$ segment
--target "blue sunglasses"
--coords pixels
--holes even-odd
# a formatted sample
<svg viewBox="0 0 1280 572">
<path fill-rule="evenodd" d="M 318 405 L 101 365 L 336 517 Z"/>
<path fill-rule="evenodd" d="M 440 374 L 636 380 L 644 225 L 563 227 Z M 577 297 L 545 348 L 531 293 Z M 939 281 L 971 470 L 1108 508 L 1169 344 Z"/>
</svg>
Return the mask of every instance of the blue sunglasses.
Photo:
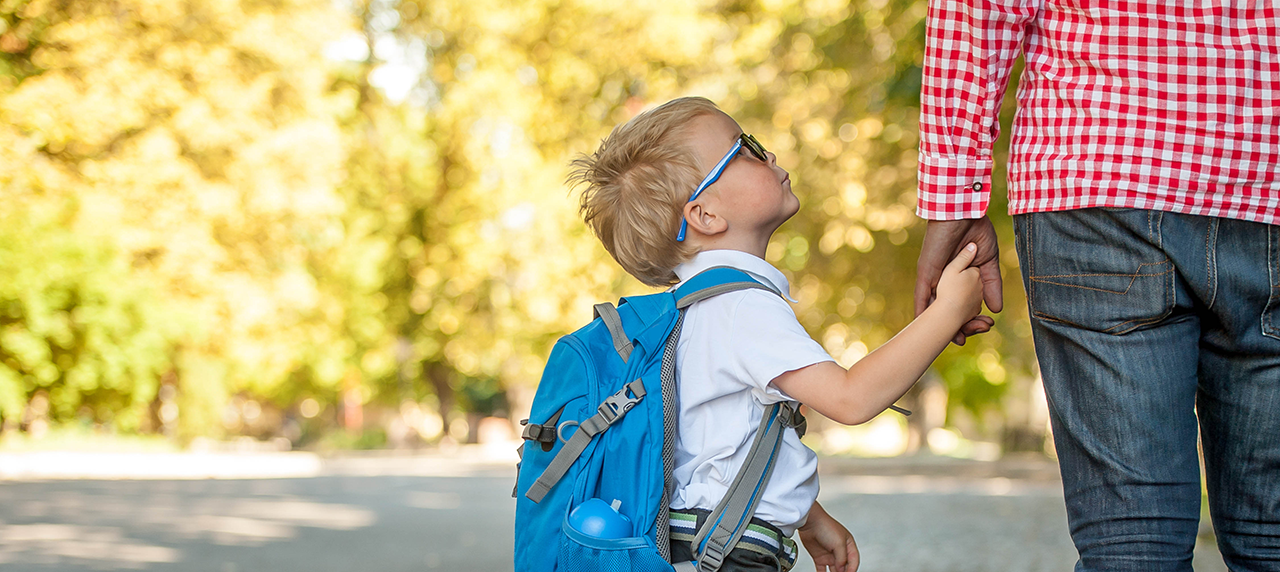
<svg viewBox="0 0 1280 572">
<path fill-rule="evenodd" d="M 688 202 L 696 200 L 705 189 L 718 180 L 727 166 L 744 146 L 751 155 L 764 162 L 768 162 L 766 149 L 750 134 L 742 133 L 731 149 L 716 165 L 695 189 Z M 687 228 L 687 220 L 682 217 L 680 229 L 677 238 L 677 242 L 683 242 L 686 236 Z"/>
</svg>

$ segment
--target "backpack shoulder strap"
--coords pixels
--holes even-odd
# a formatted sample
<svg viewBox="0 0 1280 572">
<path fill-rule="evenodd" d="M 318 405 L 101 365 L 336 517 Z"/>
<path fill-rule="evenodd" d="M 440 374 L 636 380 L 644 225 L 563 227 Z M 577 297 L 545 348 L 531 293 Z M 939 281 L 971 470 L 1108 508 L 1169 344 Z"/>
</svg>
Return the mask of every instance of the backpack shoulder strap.
<svg viewBox="0 0 1280 572">
<path fill-rule="evenodd" d="M 696 568 L 701 572 L 714 572 L 719 569 L 724 559 L 745 533 L 773 470 L 785 428 L 798 427 L 803 422 L 798 403 L 784 402 L 771 405 L 766 408 L 747 459 L 725 496 L 695 537 L 693 544 L 697 559 Z M 688 280 L 674 291 L 677 309 L 683 310 L 698 302 L 720 294 L 749 289 L 759 289 L 771 292 L 786 300 L 784 295 L 766 283 L 737 268 L 718 266 L 706 269 Z M 693 567 L 687 563 L 682 563 L 676 569 L 683 572 Z M 674 346 L 668 349 L 674 357 Z"/>
<path fill-rule="evenodd" d="M 620 314 L 611 303 L 601 303 L 594 306 L 594 318 L 602 319 L 611 336 L 614 347 L 625 364 L 628 361 L 633 348 L 633 344 L 625 332 Z"/>
<path fill-rule="evenodd" d="M 735 547 L 744 534 L 773 471 L 785 430 L 790 427 L 800 429 L 804 422 L 797 402 L 779 402 L 766 408 L 748 456 L 725 496 L 695 536 L 692 544 L 696 552 L 698 572 L 716 572 L 729 552 Z"/>
<path fill-rule="evenodd" d="M 688 280 L 674 291 L 677 308 L 682 309 L 689 307 L 695 303 L 720 294 L 747 289 L 759 289 L 773 292 L 781 297 L 782 293 L 754 278 L 749 274 L 736 268 L 725 266 L 717 266 L 706 269 Z"/>
</svg>

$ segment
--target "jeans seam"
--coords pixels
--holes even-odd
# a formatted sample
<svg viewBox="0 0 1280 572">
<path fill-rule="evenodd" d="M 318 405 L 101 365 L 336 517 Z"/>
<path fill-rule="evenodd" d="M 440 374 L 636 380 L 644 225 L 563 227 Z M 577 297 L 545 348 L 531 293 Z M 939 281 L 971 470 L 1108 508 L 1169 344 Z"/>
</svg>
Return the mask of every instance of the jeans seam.
<svg viewBox="0 0 1280 572">
<path fill-rule="evenodd" d="M 1135 278 L 1146 276 L 1156 276 L 1165 274 L 1173 270 L 1168 270 L 1154 274 L 1143 274 L 1140 269 L 1145 266 L 1154 266 L 1167 264 L 1170 260 L 1166 257 L 1163 261 L 1152 263 L 1140 263 L 1137 271 L 1133 273 L 1090 273 L 1068 274 L 1037 276 L 1033 276 L 1033 279 L 1054 278 L 1094 277 L 1107 276 L 1122 276 Z"/>
<path fill-rule="evenodd" d="M 1276 332 L 1270 317 L 1272 311 L 1276 304 L 1277 290 L 1280 286 L 1276 280 L 1276 275 L 1274 245 L 1275 227 L 1267 226 L 1267 257 L 1266 264 L 1270 289 L 1268 300 L 1260 318 L 1260 324 L 1262 335 L 1273 338 L 1280 339 L 1280 333 Z"/>
<path fill-rule="evenodd" d="M 1218 219 L 1211 218 L 1206 229 L 1206 271 L 1207 281 L 1206 288 L 1209 292 L 1209 299 L 1207 303 L 1207 308 L 1212 309 L 1216 300 L 1216 289 L 1217 285 L 1216 266 L 1216 240 L 1218 236 Z"/>
<path fill-rule="evenodd" d="M 1085 274 L 1031 277 L 1032 281 L 1072 288 L 1096 291 L 1117 294 L 1127 294 L 1139 277 L 1155 277 L 1170 274 L 1174 271 L 1171 269 L 1155 274 Z M 1043 279 L 1047 278 L 1088 277 L 1096 277 L 1099 276 L 1126 276 L 1132 279 L 1129 285 L 1125 290 L 1121 291 L 1056 282 Z M 1153 264 L 1163 264 L 1168 261 L 1167 258 L 1165 262 L 1157 263 L 1145 263 L 1142 265 Z"/>
<path fill-rule="evenodd" d="M 1163 211 L 1152 211 L 1152 216 L 1154 216 L 1156 221 L 1155 230 L 1157 245 L 1161 252 L 1165 252 L 1163 245 L 1162 224 L 1164 215 Z"/>
<path fill-rule="evenodd" d="M 1035 273 L 1034 238 L 1033 223 L 1035 215 L 1033 214 L 1026 219 L 1026 232 L 1027 234 L 1026 245 L 1028 264 L 1028 276 L 1033 276 Z M 1028 294 L 1029 307 L 1031 301 L 1035 299 L 1036 281 L 1028 279 L 1028 283 L 1031 290 Z"/>
</svg>

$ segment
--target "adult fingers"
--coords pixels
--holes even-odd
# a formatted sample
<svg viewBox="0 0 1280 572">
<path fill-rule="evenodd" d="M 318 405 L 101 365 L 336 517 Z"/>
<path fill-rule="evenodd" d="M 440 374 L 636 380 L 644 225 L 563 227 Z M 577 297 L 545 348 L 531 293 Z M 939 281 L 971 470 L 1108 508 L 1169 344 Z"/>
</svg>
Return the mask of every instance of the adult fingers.
<svg viewBox="0 0 1280 572">
<path fill-rule="evenodd" d="M 994 320 L 988 316 L 979 315 L 972 319 L 961 327 L 961 332 L 966 336 L 971 336 L 976 335 L 990 331 L 994 324 Z"/>
<path fill-rule="evenodd" d="M 917 276 L 915 292 L 915 312 L 918 317 L 933 302 L 935 289 L 945 266 L 965 240 L 967 235 L 974 226 L 975 220 L 962 219 L 949 221 L 928 221 L 917 264 Z"/>
<path fill-rule="evenodd" d="M 983 295 L 984 301 L 991 312 L 998 313 L 1003 309 L 1002 279 L 998 259 L 993 259 L 980 265 L 978 269 L 983 287 Z"/>
<path fill-rule="evenodd" d="M 928 275 L 921 271 L 918 274 L 915 286 L 915 315 L 918 316 L 933 302 L 933 292 L 938 280 L 940 273 L 931 273 Z"/>
</svg>

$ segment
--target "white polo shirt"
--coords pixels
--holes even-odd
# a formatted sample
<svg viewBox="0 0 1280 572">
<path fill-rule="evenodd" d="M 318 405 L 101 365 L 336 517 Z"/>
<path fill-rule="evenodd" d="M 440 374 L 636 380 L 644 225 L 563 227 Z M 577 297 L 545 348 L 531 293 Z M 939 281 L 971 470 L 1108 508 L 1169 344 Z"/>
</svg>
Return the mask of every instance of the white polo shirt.
<svg viewBox="0 0 1280 572">
<path fill-rule="evenodd" d="M 783 373 L 833 359 L 800 325 L 790 305 L 776 294 L 756 289 L 723 294 L 695 304 L 686 313 L 676 355 L 679 406 L 674 475 L 677 486 L 670 505 L 671 509 L 715 509 L 746 459 L 766 405 L 791 399 L 770 383 Z M 794 431 L 786 431 L 777 463 L 755 515 L 789 534 L 804 523 L 819 491 L 816 454 L 801 442 Z M 713 266 L 730 266 L 741 270 L 781 293 L 789 293 L 789 283 L 782 273 L 764 260 L 742 251 L 715 250 L 698 253 L 692 260 L 674 269 L 682 282 Z"/>
</svg>

